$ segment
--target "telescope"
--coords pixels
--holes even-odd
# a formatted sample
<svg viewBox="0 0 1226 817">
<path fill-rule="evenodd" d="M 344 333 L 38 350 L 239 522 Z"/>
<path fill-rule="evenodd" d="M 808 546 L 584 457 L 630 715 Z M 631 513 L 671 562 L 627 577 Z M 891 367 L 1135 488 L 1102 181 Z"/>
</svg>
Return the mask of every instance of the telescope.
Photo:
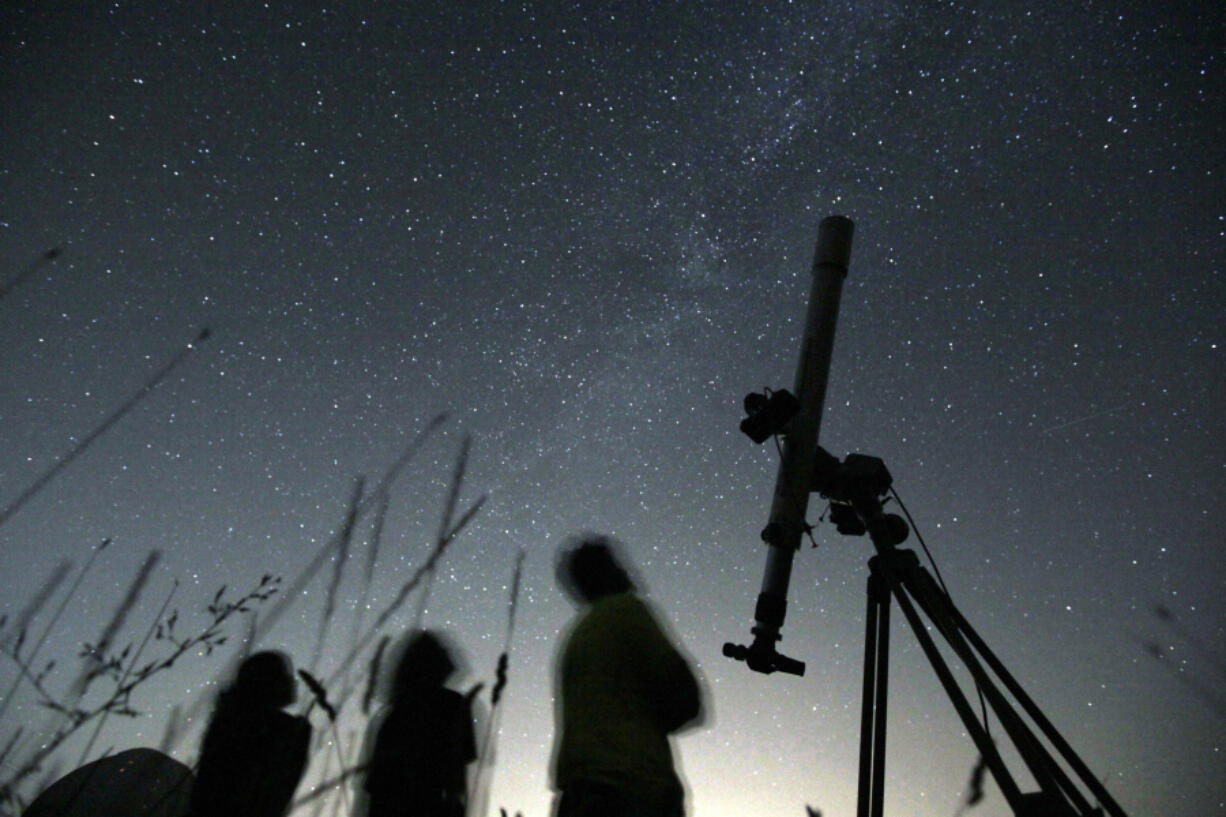
<svg viewBox="0 0 1226 817">
<path fill-rule="evenodd" d="M 1122 817 L 1127 817 L 1097 776 L 1093 774 L 972 627 L 912 551 L 897 548 L 911 532 L 906 520 L 883 509 L 893 491 L 893 478 L 882 459 L 854 452 L 841 460 L 817 445 L 842 286 L 848 271 L 853 225 L 847 218 L 832 216 L 821 221 L 813 267 L 813 279 L 793 391 L 771 390 L 746 396 L 741 430 L 757 445 L 776 437 L 781 453 L 768 523 L 760 535 L 767 546 L 763 579 L 754 611 L 753 640 L 747 645 L 724 643 L 723 653 L 760 673 L 804 674 L 805 662 L 779 653 L 793 559 L 802 539 L 813 530 L 805 518 L 811 493 L 817 493 L 829 502 L 829 518 L 840 534 L 869 537 L 876 552 L 869 562 L 857 817 L 879 817 L 883 814 L 890 608 L 896 601 L 990 773 L 1016 817 Z M 1039 789 L 1023 793 L 988 731 L 987 708 L 993 711 Z M 942 637 L 972 677 L 985 708 L 981 721 L 935 642 Z"/>
</svg>

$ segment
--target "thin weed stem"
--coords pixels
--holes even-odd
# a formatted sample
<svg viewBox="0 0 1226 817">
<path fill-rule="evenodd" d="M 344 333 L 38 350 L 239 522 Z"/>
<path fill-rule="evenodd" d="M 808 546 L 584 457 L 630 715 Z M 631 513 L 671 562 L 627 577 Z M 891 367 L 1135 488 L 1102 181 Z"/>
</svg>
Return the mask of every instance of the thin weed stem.
<svg viewBox="0 0 1226 817">
<path fill-rule="evenodd" d="M 131 397 L 109 416 L 93 431 L 49 468 L 12 502 L 0 512 L 0 526 L 2 526 L 30 500 L 45 488 L 47 484 L 84 452 L 100 437 L 127 415 L 136 405 L 150 393 L 202 343 L 211 335 L 207 328 L 202 331 L 164 366 L 160 369 Z"/>
<path fill-rule="evenodd" d="M 332 576 L 327 588 L 324 608 L 321 615 L 314 652 L 309 666 L 313 674 L 317 669 L 327 632 L 335 611 L 336 596 L 343 577 L 344 569 L 349 557 L 352 536 L 358 517 L 365 481 L 364 477 L 358 475 L 355 479 L 333 566 Z"/>
<path fill-rule="evenodd" d="M 179 587 L 179 583 L 176 579 L 149 627 L 136 651 L 128 662 L 118 682 L 121 687 L 126 683 L 134 670 L 137 663 L 155 632 Z M 79 760 L 78 765 L 85 763 L 110 714 L 109 709 L 99 718 L 94 730 Z"/>
</svg>

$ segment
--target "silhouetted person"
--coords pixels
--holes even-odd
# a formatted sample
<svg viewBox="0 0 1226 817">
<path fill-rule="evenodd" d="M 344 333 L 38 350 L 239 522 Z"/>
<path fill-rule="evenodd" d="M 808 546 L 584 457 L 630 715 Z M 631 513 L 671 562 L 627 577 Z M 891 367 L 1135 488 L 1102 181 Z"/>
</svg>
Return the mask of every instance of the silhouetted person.
<svg viewBox="0 0 1226 817">
<path fill-rule="evenodd" d="M 558 580 L 582 609 L 564 642 L 556 675 L 557 697 L 560 708 L 554 759 L 554 783 L 559 792 L 556 817 L 681 817 L 684 813 L 684 788 L 675 770 L 669 735 L 700 718 L 702 710 L 698 681 L 683 657 L 672 644 L 613 553 L 613 541 L 591 535 L 574 546 L 565 546 L 558 562 Z"/>
<path fill-rule="evenodd" d="M 463 817 L 466 808 L 467 788 L 467 765 L 476 758 L 473 722 L 468 699 L 444 685 L 456 669 L 456 663 L 438 635 L 423 630 L 411 636 L 395 668 L 390 691 L 389 706 L 383 714 L 369 757 L 364 787 L 368 805 L 367 817 Z"/>
<path fill-rule="evenodd" d="M 284 653 L 267 651 L 251 655 L 240 666 L 235 683 L 221 692 L 205 735 L 188 814 L 192 817 L 283 817 L 305 768 L 311 731 L 305 718 L 288 715 L 283 709 L 297 699 L 291 660 Z"/>
</svg>

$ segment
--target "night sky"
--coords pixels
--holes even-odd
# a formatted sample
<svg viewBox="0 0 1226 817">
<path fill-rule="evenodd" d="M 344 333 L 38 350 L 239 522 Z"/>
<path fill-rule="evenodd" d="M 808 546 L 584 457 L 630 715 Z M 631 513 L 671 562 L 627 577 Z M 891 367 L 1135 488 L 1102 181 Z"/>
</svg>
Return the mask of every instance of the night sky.
<svg viewBox="0 0 1226 817">
<path fill-rule="evenodd" d="M 200 625 L 216 589 L 238 594 L 270 572 L 290 583 L 343 524 L 356 475 L 372 487 L 437 413 L 449 416 L 392 487 L 374 583 L 362 589 L 374 503 L 359 518 L 323 655 L 312 660 L 333 563 L 328 563 L 266 639 L 324 678 L 343 656 L 358 607 L 369 625 L 430 551 L 462 439 L 473 439 L 458 510 L 489 499 L 443 557 L 425 603 L 424 624 L 448 631 L 468 659 L 459 687 L 490 680 L 504 639 L 515 554 L 527 551 L 488 805 L 545 817 L 550 800 L 551 670 L 559 632 L 574 611 L 553 581 L 554 551 L 567 535 L 590 528 L 622 539 L 651 598 L 704 676 L 712 718 L 676 743 L 696 816 L 854 814 L 868 542 L 820 525 L 797 558 L 781 651 L 808 662 L 806 676 L 760 675 L 720 655 L 722 642 L 749 638 L 778 453 L 737 431 L 746 392 L 792 386 L 818 222 L 836 213 L 856 222 L 820 441 L 837 456 L 861 451 L 884 458 L 958 605 L 1130 815 L 1226 815 L 1226 541 L 1226 401 L 1223 14 L 1213 3 L 982 3 L 204 3 L 6 4 L 0 16 L 0 280 L 13 285 L 0 301 L 0 505 L 7 506 L 134 395 L 205 326 L 213 335 L 0 526 L 1 610 L 15 616 L 64 558 L 80 569 L 99 540 L 111 538 L 42 652 L 63 661 L 49 683 L 67 687 L 80 643 L 95 638 L 151 549 L 164 551 L 122 637 L 137 642 L 174 584 L 183 630 Z M 959 810 L 977 754 L 914 640 L 895 615 L 886 813 L 943 817 Z M 218 654 L 186 658 L 135 697 L 142 719 L 111 719 L 92 754 L 161 742 L 171 706 L 208 700 L 245 623 Z M 47 722 L 27 684 L 0 723 L 0 739 Z M 342 750 L 360 743 L 364 723 L 353 700 L 341 710 Z M 973 816 L 1010 813 L 992 784 Z M 388 634 L 413 624 L 418 594 L 388 622 Z M 0 685 L 8 690 L 16 669 L 0 657 Z M 172 751 L 191 763 L 195 732 Z M 324 747 L 300 792 L 323 774 Z"/>
</svg>

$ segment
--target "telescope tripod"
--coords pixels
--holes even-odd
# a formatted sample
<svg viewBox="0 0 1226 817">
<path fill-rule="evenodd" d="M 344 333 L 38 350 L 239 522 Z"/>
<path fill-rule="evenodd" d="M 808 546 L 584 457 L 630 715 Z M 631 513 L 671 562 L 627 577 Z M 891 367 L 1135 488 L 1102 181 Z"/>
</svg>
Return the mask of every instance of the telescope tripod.
<svg viewBox="0 0 1226 817">
<path fill-rule="evenodd" d="M 1100 817 L 1105 812 L 1113 817 L 1126 817 L 1123 811 L 952 603 L 912 551 L 880 546 L 869 564 L 857 817 L 882 817 L 884 787 L 890 610 L 891 598 L 896 600 L 985 763 L 1016 817 Z M 1005 765 L 984 723 L 980 722 L 919 614 L 923 613 L 964 664 L 1041 790 L 1024 794 Z M 1102 806 L 1093 807 L 994 682 L 990 670 Z"/>
<path fill-rule="evenodd" d="M 769 522 L 762 533 L 767 555 L 749 645 L 725 643 L 723 653 L 759 672 L 804 675 L 804 662 L 778 653 L 793 560 L 808 525 L 805 518 L 811 492 L 830 499 L 830 520 L 843 535 L 870 535 L 877 553 L 870 561 L 857 817 L 882 817 L 884 790 L 890 599 L 898 603 L 962 721 L 1016 817 L 1103 817 L 1127 817 L 1118 805 L 975 632 L 911 551 L 895 549 L 910 532 L 903 518 L 883 512 L 882 501 L 893 479 L 879 458 L 852 453 L 842 462 L 817 445 L 843 282 L 848 273 L 853 225 L 847 218 L 832 216 L 821 221 L 813 264 L 813 275 L 793 393 L 780 390 L 747 396 L 741 430 L 759 445 L 776 434 L 783 439 Z M 918 607 L 965 665 L 1040 788 L 1036 793 L 1023 793 L 1002 760 L 984 723 L 980 722 L 917 611 Z M 1093 807 L 1046 746 L 1054 747 L 1100 805 Z M 1048 741 L 1045 746 L 989 674 L 989 669 Z"/>
</svg>

